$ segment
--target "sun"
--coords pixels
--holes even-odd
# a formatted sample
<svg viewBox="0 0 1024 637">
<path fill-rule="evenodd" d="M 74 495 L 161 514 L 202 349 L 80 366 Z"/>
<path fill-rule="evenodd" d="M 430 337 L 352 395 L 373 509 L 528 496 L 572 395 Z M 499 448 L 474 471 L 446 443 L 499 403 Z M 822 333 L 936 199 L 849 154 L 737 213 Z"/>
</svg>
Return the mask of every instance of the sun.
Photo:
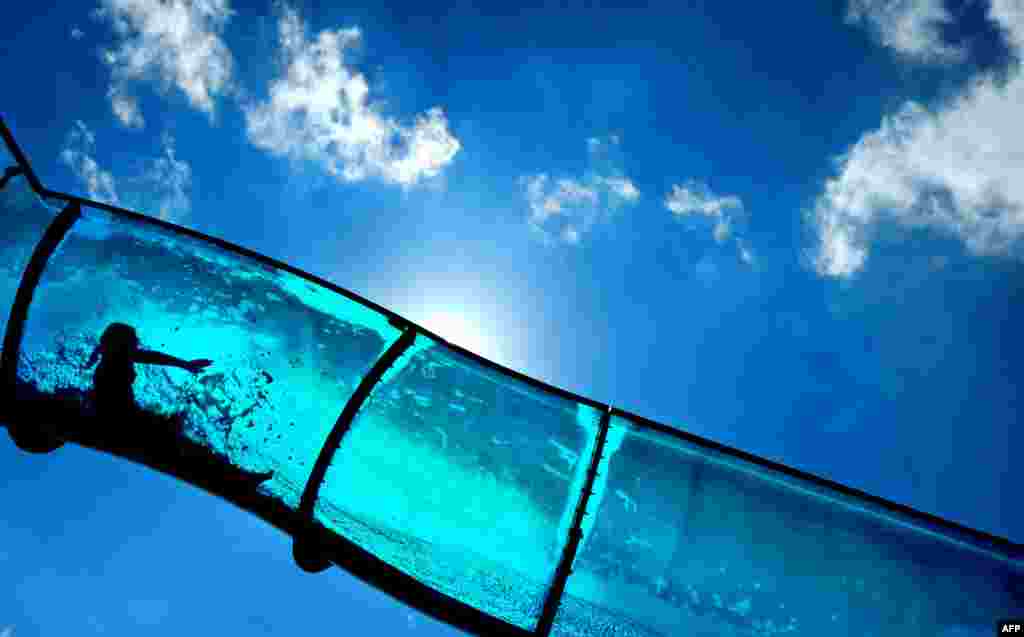
<svg viewBox="0 0 1024 637">
<path fill-rule="evenodd" d="M 511 305 L 515 295 L 496 294 L 496 289 L 507 291 L 508 286 L 502 288 L 485 280 L 484 276 L 460 277 L 458 272 L 444 276 L 440 275 L 404 280 L 391 285 L 391 307 L 397 307 L 402 315 L 448 342 L 501 365 L 508 366 L 521 363 L 519 356 L 523 350 L 520 344 L 526 331 L 522 321 L 516 321 L 523 309 L 523 303 Z"/>
<path fill-rule="evenodd" d="M 433 309 L 428 311 L 422 321 L 423 327 L 434 332 L 448 341 L 488 358 L 492 358 L 498 354 L 496 340 L 481 327 L 479 322 L 465 312 L 452 309 Z"/>
</svg>

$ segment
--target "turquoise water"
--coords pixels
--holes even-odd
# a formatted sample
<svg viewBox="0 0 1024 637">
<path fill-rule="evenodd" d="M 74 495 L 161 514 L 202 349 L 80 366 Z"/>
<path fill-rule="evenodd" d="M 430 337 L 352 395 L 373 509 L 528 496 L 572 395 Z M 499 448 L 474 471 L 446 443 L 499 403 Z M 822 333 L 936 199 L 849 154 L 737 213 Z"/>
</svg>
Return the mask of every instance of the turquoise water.
<svg viewBox="0 0 1024 637">
<path fill-rule="evenodd" d="M 947 533 L 917 525 L 867 504 L 650 430 L 617 416 L 611 426 L 584 522 L 584 537 L 554 626 L 556 635 L 933 635 L 968 635 L 998 618 L 1024 614 L 1021 567 Z M 17 371 L 21 387 L 48 396 L 73 396 L 84 415 L 91 411 L 91 371 L 83 367 L 104 328 L 115 320 L 133 325 L 145 347 L 186 359 L 211 358 L 215 363 L 198 376 L 176 368 L 137 364 L 136 400 L 146 411 L 178 419 L 182 434 L 214 457 L 246 471 L 275 473 L 258 487 L 261 496 L 295 509 L 321 445 L 362 377 L 399 334 L 381 313 L 299 278 L 154 226 L 86 209 L 45 269 L 29 313 Z M 357 416 L 330 465 L 313 513 L 323 525 L 415 578 L 492 615 L 527 629 L 535 627 L 567 534 L 597 437 L 600 412 L 502 374 L 422 335 L 383 377 Z M 3 192 L 0 294 L 4 322 L 25 262 L 55 212 L 38 201 L 17 177 Z"/>
<path fill-rule="evenodd" d="M 926 635 L 970 625 L 989 627 L 993 620 L 1021 607 L 1021 569 L 969 546 L 907 526 L 856 501 L 707 450 L 615 416 L 608 440 L 621 439 L 618 449 L 606 455 L 607 484 L 597 504 L 594 529 L 579 554 L 566 590 L 570 596 L 590 602 L 601 613 L 614 611 L 659 634 L 671 635 L 683 628 L 696 635 Z M 587 634 L 572 629 L 580 612 L 572 600 L 561 605 L 555 635 Z"/>
<path fill-rule="evenodd" d="M 421 335 L 414 352 L 394 366 L 392 375 L 378 384 L 330 465 L 317 505 L 317 517 L 323 524 L 434 587 L 522 627 L 532 629 L 539 618 L 545 592 L 567 541 L 568 521 L 581 491 L 588 458 L 581 453 L 595 438 L 600 411 L 541 392 L 520 381 L 504 377 Z M 371 522 L 378 534 L 366 536 L 351 531 L 347 521 L 353 518 Z M 408 543 L 395 542 L 396 535 L 414 540 Z M 447 565 L 440 570 L 433 562 L 440 558 Z M 486 577 L 495 578 L 493 585 L 483 585 Z M 424 559 L 424 546 L 432 558 Z"/>
<path fill-rule="evenodd" d="M 0 326 L 5 329 L 20 280 L 34 248 L 50 223 L 60 211 L 47 205 L 34 194 L 24 176 L 16 176 L 11 179 L 0 194 L 3 204 L 0 231 L 0 293 Z M 7 167 L 8 163 L 1 163 L 0 172 Z"/>
<path fill-rule="evenodd" d="M 46 392 L 60 386 L 87 390 L 92 374 L 82 366 L 106 326 L 115 321 L 134 326 L 144 347 L 185 359 L 210 358 L 215 363 L 198 377 L 178 368 L 137 365 L 138 377 L 134 386 L 138 404 L 150 412 L 182 415 L 185 434 L 247 471 L 274 470 L 274 478 L 263 487 L 294 509 L 325 437 L 362 376 L 399 331 L 344 297 L 330 298 L 326 290 L 310 289 L 304 280 L 148 226 L 112 220 L 106 212 L 88 209 L 55 252 L 39 284 L 26 325 L 18 376 Z"/>
</svg>

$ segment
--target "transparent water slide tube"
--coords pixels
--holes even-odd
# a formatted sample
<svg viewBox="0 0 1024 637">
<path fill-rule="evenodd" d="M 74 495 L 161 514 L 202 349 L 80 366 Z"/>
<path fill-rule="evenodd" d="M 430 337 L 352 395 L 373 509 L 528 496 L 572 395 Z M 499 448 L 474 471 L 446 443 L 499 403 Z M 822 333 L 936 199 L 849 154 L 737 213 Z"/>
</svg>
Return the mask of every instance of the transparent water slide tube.
<svg viewBox="0 0 1024 637">
<path fill-rule="evenodd" d="M 254 474 L 274 474 L 259 484 L 259 490 L 294 509 L 328 431 L 364 373 L 399 332 L 383 315 L 291 274 L 275 270 L 193 238 L 87 206 L 49 260 L 29 308 L 18 364 L 18 387 L 21 400 L 57 399 L 80 408 L 83 426 L 105 431 L 122 426 L 124 435 L 152 436 L 153 419 L 130 424 L 97 421 L 94 380 L 106 354 L 89 361 L 104 331 L 113 324 L 126 324 L 134 330 L 142 348 L 185 360 L 212 359 L 213 363 L 197 375 L 174 365 L 135 363 L 134 398 L 143 413 L 163 418 L 189 441 L 232 467 Z"/>
<path fill-rule="evenodd" d="M 419 334 L 414 344 L 378 383 L 329 466 L 315 509 L 316 520 L 406 573 L 470 605 L 530 631 L 537 625 L 552 575 L 565 549 L 571 518 L 580 495 L 602 412 L 504 375 L 428 337 Z"/>
<path fill-rule="evenodd" d="M 316 493 L 319 485 L 308 478 L 324 449 L 323 442 L 352 405 L 355 387 L 377 382 L 371 370 L 387 357 L 403 330 L 411 334 L 407 321 L 285 266 L 222 242 L 130 212 L 36 187 L 56 204 L 43 215 L 29 215 L 33 195 L 26 190 L 27 199 L 3 198 L 6 262 L 11 264 L 8 304 L 19 289 L 21 319 L 10 368 L 15 369 L 0 401 L 13 417 L 3 423 L 22 448 L 47 452 L 65 440 L 91 446 L 170 473 L 241 505 L 291 534 L 304 534 L 307 529 L 300 503 L 304 490 Z M 316 542 L 328 559 L 437 618 L 478 634 L 523 636 L 530 633 L 396 570 L 341 536 L 332 533 Z M 102 338 L 111 331 L 135 335 L 129 386 L 134 407 L 130 418 L 110 420 L 95 379 L 109 354 Z M 26 447 L 15 433 L 18 429 L 59 435 L 58 443 L 46 448 Z M 208 358 L 214 363 L 194 373 L 188 362 Z M 36 266 L 23 266 L 30 252 Z"/>
<path fill-rule="evenodd" d="M 26 267 L 35 248 L 42 238 L 47 228 L 60 211 L 60 207 L 47 204 L 34 193 L 23 175 L 10 177 L 0 191 L 0 333 L 5 333 L 16 294 Z M 9 164 L 0 164 L 0 171 Z"/>
<path fill-rule="evenodd" d="M 29 170 L 10 179 L 0 194 L 3 279 L 0 302 L 5 321 L 28 262 L 63 218 L 71 225 L 43 266 L 18 342 L 12 405 L 33 424 L 59 422 L 83 440 L 98 432 L 141 441 L 163 451 L 146 456 L 117 452 L 162 470 L 198 465 L 197 471 L 171 471 L 249 509 L 294 534 L 307 513 L 298 506 L 303 492 L 314 495 L 312 516 L 328 541 L 317 544 L 338 564 L 431 615 L 481 635 L 543 634 L 546 607 L 556 611 L 553 632 L 560 635 L 756 635 L 793 634 L 886 635 L 901 632 L 947 635 L 988 634 L 993 617 L 1024 614 L 1020 547 L 829 483 L 619 411 L 599 436 L 601 405 L 506 370 L 412 327 L 413 344 L 377 381 L 372 372 L 401 335 L 398 317 L 266 259 L 131 213 L 84 201 L 80 217 L 55 214 L 79 199 L 42 189 Z M 114 324 L 128 325 L 149 353 L 134 365 L 133 397 L 140 418 L 119 425 L 100 418 L 91 356 L 104 332 Z M 549 600 L 557 567 L 575 557 L 563 597 Z M 578 553 L 566 549 L 579 503 L 585 503 Z M 171 363 L 202 358 L 214 363 L 196 375 Z M 309 480 L 312 467 L 327 461 L 323 484 Z M 324 449 L 324 441 L 343 428 L 337 449 Z M 352 401 L 359 384 L 370 391 L 367 402 Z M 356 414 L 352 423 L 339 422 L 346 410 Z"/>
<path fill-rule="evenodd" d="M 1024 585 L 1021 564 L 984 545 L 812 482 L 796 478 L 616 416 L 612 419 L 601 471 L 605 476 L 584 545 L 577 558 L 555 624 L 555 635 L 606 634 L 594 632 L 611 622 L 614 635 L 813 635 L 874 636 L 988 634 L 995 619 L 1021 615 L 1024 610 Z"/>
<path fill-rule="evenodd" d="M 22 286 L 30 263 L 39 261 L 45 251 L 44 237 L 60 211 L 60 207 L 47 204 L 33 190 L 26 175 L 5 170 L 0 189 L 0 326 L 3 335 L 5 353 L 3 359 L 4 366 L 2 384 L 9 385 L 13 374 L 13 348 L 7 345 L 19 340 L 24 323 L 20 321 L 17 307 L 24 306 L 30 286 Z M 0 398 L 0 425 L 9 426 L 17 419 L 10 394 Z M 27 449 L 47 451 L 53 447 L 36 448 L 30 435 L 28 439 L 11 426 L 10 435 Z M 50 434 L 46 439 L 53 439 L 53 423 L 47 423 L 38 428 L 49 427 Z"/>
<path fill-rule="evenodd" d="M 404 322 L 291 273 L 134 214 L 111 211 L 85 204 L 44 264 L 25 312 L 24 332 L 19 341 L 13 402 L 21 422 L 32 428 L 54 422 L 62 438 L 111 452 L 171 473 L 240 504 L 292 534 L 304 529 L 299 503 L 323 444 L 357 387 L 398 338 Z M 317 543 L 330 559 L 436 617 L 480 634 L 525 635 L 530 633 L 504 619 L 453 588 L 436 585 L 435 578 L 451 578 L 446 561 L 395 577 L 376 577 L 388 566 L 349 547 L 360 547 L 340 534 Z M 102 335 L 114 325 L 129 326 L 146 356 L 133 364 L 132 392 L 138 418 L 110 421 L 101 409 L 96 377 L 103 360 Z M 573 448 L 587 445 L 577 425 L 582 412 L 551 395 L 551 434 L 565 434 Z M 554 568 L 535 563 L 529 573 L 531 618 L 518 623 L 533 623 Z M 544 558 L 553 564 L 559 557 L 558 525 L 564 516 L 552 509 L 547 514 Z M 35 220 L 35 232 L 27 232 L 22 252 L 30 253 L 53 220 L 53 210 Z M 196 375 L 178 365 L 206 357 L 214 362 Z M 559 485 L 554 497 L 570 509 L 574 486 Z M 565 450 L 544 440 L 552 462 L 564 463 Z M 23 211 L 23 202 L 4 218 L 15 229 L 14 211 Z M 430 337 L 422 334 L 412 351 L 419 352 Z M 443 549 L 456 552 L 459 538 L 451 538 Z M 176 364 L 165 364 L 169 359 L 154 360 L 154 352 L 176 359 Z M 503 554 L 487 558 L 509 561 L 510 550 L 502 548 Z M 522 394 L 523 382 L 504 378 Z M 496 374 L 482 364 L 478 374 Z M 520 554 L 533 550 L 520 544 Z"/>
</svg>

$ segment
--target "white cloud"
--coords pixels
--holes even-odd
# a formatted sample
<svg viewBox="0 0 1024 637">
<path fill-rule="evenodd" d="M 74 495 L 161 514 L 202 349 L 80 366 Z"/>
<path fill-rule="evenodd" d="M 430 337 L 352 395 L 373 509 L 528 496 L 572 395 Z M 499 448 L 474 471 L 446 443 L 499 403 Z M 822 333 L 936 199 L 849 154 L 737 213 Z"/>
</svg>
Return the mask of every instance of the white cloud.
<svg viewBox="0 0 1024 637">
<path fill-rule="evenodd" d="M 720 244 L 728 240 L 732 235 L 735 216 L 743 212 L 742 200 L 733 195 L 719 196 L 714 193 L 704 184 L 693 179 L 681 185 L 673 185 L 670 193 L 666 196 L 665 205 L 678 219 L 690 215 L 700 215 L 708 217 L 714 221 L 713 235 L 716 242 Z"/>
<path fill-rule="evenodd" d="M 282 75 L 271 82 L 268 101 L 244 106 L 249 139 L 254 145 L 279 155 L 322 162 L 329 173 L 345 181 L 357 181 L 373 176 L 405 187 L 439 175 L 460 150 L 461 144 L 450 132 L 443 111 L 436 107 L 417 117 L 409 127 L 381 114 L 379 104 L 371 102 L 366 78 L 350 66 L 346 58 L 349 50 L 360 42 L 361 34 L 357 28 L 323 31 L 307 41 L 305 25 L 295 10 L 285 5 L 279 25 L 279 33 L 283 67 Z"/>
<path fill-rule="evenodd" d="M 531 232 L 547 243 L 561 242 L 574 245 L 579 243 L 598 221 L 623 205 L 635 204 L 639 199 L 641 193 L 631 180 L 619 174 L 602 174 L 592 169 L 586 176 L 578 178 L 563 177 L 554 178 L 545 173 L 523 176 L 519 181 L 530 209 L 528 222 Z M 586 141 L 592 159 L 620 141 L 615 135 L 605 139 L 591 138 Z"/>
<path fill-rule="evenodd" d="M 191 187 L 191 169 L 188 163 L 177 158 L 175 154 L 175 142 L 172 136 L 165 134 L 162 140 L 161 157 L 145 161 L 145 169 L 142 175 L 130 181 L 138 188 L 139 207 L 145 211 L 167 221 L 181 222 L 189 214 L 191 207 L 189 191 Z"/>
<path fill-rule="evenodd" d="M 73 40 L 79 40 L 84 37 L 84 33 L 81 29 L 76 26 L 73 26 L 70 34 Z"/>
<path fill-rule="evenodd" d="M 93 156 L 96 148 L 95 134 L 81 121 L 76 121 L 73 129 L 69 132 L 65 146 L 61 153 L 61 159 L 72 171 L 87 193 L 88 198 L 118 206 L 129 206 L 169 221 L 180 222 L 189 214 L 191 207 L 189 192 L 191 185 L 191 169 L 188 163 L 176 157 L 174 138 L 167 134 L 163 136 L 160 157 L 143 159 L 141 172 L 137 175 L 115 178 L 111 172 L 102 169 Z"/>
<path fill-rule="evenodd" d="M 972 254 L 1021 258 L 1024 229 L 1024 129 L 1019 123 L 1024 109 L 1024 77 L 1017 69 L 1005 82 L 983 75 L 957 98 L 933 110 L 910 101 L 895 114 L 885 118 L 878 129 L 867 133 L 838 160 L 838 174 L 827 182 L 810 215 L 818 231 L 818 245 L 813 256 L 816 269 L 827 276 L 849 276 L 863 267 L 868 257 L 871 238 L 881 221 L 891 222 L 907 228 L 927 228 L 958 238 Z M 989 16 L 1004 28 L 1013 47 L 1021 54 L 1024 43 L 1024 0 L 993 0 Z"/>
<path fill-rule="evenodd" d="M 935 63 L 960 61 L 966 53 L 961 49 L 947 44 L 942 37 L 943 27 L 952 23 L 953 19 L 946 7 L 944 0 L 850 0 L 846 19 L 848 23 L 864 25 L 886 46 L 906 57 L 917 61 Z"/>
<path fill-rule="evenodd" d="M 115 85 L 110 87 L 108 94 L 114 114 L 123 125 L 130 128 L 141 128 L 145 124 L 139 108 L 137 100 L 134 96 L 128 95 L 124 93 L 121 87 Z"/>
<path fill-rule="evenodd" d="M 128 83 L 135 81 L 154 81 L 165 87 L 175 87 L 183 92 L 193 107 L 213 116 L 217 97 L 232 90 L 232 57 L 221 37 L 225 25 L 233 13 L 226 0 L 103 0 L 101 8 L 93 12 L 97 18 L 107 20 L 112 24 L 117 42 L 115 47 L 104 51 L 103 60 L 111 68 L 112 83 L 109 95 L 116 114 L 122 122 L 126 122 L 125 109 Z M 139 115 L 127 117 L 127 126 L 142 121 Z"/>
<path fill-rule="evenodd" d="M 640 195 L 639 191 L 631 180 L 627 178 L 614 176 L 612 177 L 599 177 L 598 181 L 609 189 L 611 194 L 627 202 L 634 202 L 638 200 Z"/>
<path fill-rule="evenodd" d="M 695 180 L 689 180 L 682 184 L 674 184 L 664 200 L 665 207 L 679 220 L 694 217 L 705 217 L 713 223 L 712 236 L 716 244 L 723 245 L 733 239 L 740 260 L 746 264 L 754 266 L 756 258 L 748 242 L 737 233 L 743 228 L 745 217 L 745 209 L 741 199 L 734 195 L 721 196 L 714 193 L 705 183 Z M 708 277 L 698 272 L 703 279 L 708 281 Z"/>
<path fill-rule="evenodd" d="M 572 244 L 578 243 L 582 234 L 589 230 L 596 219 L 599 200 L 598 192 L 573 179 L 563 179 L 553 180 L 545 173 L 520 178 L 530 207 L 529 225 L 532 231 L 545 240 L 559 240 Z"/>
<path fill-rule="evenodd" d="M 65 145 L 60 154 L 61 160 L 69 167 L 86 190 L 89 198 L 110 204 L 119 205 L 120 201 L 116 190 L 114 178 L 110 172 L 102 170 L 92 156 L 95 151 L 95 136 L 82 121 L 78 120 L 68 135 Z"/>
</svg>

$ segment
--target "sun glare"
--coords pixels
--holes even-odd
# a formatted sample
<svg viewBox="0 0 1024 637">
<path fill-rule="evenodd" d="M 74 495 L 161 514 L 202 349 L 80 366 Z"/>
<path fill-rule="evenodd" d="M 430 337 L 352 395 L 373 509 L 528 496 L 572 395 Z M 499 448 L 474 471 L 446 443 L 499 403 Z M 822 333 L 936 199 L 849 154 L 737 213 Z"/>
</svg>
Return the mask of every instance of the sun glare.
<svg viewBox="0 0 1024 637">
<path fill-rule="evenodd" d="M 478 323 L 464 313 L 454 310 L 435 310 L 428 313 L 422 322 L 423 326 L 449 341 L 471 351 L 492 359 L 499 355 L 496 340 L 486 333 Z"/>
</svg>

